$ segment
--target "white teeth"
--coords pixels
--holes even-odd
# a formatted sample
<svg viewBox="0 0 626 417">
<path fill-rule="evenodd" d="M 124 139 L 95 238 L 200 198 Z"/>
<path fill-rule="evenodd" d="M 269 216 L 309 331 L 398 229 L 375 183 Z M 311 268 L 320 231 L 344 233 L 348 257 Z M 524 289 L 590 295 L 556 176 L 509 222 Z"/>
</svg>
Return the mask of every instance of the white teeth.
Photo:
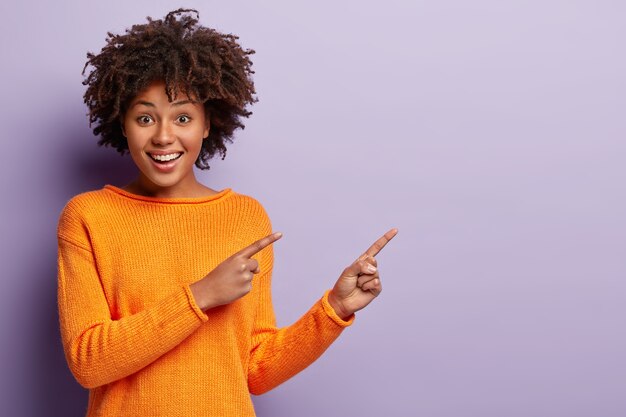
<svg viewBox="0 0 626 417">
<path fill-rule="evenodd" d="M 150 156 L 154 159 L 158 161 L 165 162 L 173 160 L 177 158 L 182 154 L 180 153 L 173 153 L 175 154 L 160 155 L 150 154 Z"/>
</svg>

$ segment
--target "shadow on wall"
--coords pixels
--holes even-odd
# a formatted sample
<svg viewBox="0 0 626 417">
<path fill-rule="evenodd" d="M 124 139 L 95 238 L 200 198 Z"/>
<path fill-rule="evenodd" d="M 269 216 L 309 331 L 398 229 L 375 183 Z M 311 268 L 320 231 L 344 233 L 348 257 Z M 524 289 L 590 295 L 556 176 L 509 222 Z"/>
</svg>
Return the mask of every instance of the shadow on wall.
<svg viewBox="0 0 626 417">
<path fill-rule="evenodd" d="M 105 184 L 124 185 L 134 177 L 136 171 L 129 155 L 121 157 L 117 152 L 109 148 L 102 148 L 95 145 L 97 140 L 89 130 L 85 128 L 85 123 L 79 119 L 65 125 L 63 131 L 57 132 L 58 143 L 66 146 L 54 146 L 47 150 L 55 156 L 54 173 L 45 179 L 47 198 L 51 205 L 44 210 L 51 216 L 46 225 L 50 225 L 50 239 L 37 240 L 32 252 L 39 254 L 38 261 L 29 264 L 24 276 L 41 277 L 56 277 L 57 271 L 56 260 L 56 235 L 51 229 L 56 226 L 59 214 L 69 198 L 82 192 L 100 188 Z M 37 373 L 32 378 L 33 403 L 30 407 L 33 416 L 48 416 L 81 417 L 86 415 L 88 392 L 76 382 L 68 368 L 61 343 L 56 295 L 56 279 L 41 279 L 46 287 L 37 289 L 35 304 L 38 310 L 37 316 L 43 318 L 37 323 L 39 327 L 32 328 L 35 343 L 28 344 L 34 348 L 28 355 L 23 351 L 23 356 L 35 361 L 27 367 Z"/>
</svg>

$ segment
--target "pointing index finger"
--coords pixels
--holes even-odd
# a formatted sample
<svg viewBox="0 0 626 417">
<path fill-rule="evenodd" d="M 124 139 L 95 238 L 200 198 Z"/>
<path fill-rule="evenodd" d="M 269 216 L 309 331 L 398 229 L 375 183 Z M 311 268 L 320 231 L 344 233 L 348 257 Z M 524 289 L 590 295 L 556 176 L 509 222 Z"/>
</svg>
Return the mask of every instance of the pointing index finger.
<svg viewBox="0 0 626 417">
<path fill-rule="evenodd" d="M 282 233 L 277 232 L 269 235 L 263 238 L 258 240 L 250 245 L 239 251 L 237 254 L 245 257 L 250 258 L 262 250 L 266 247 L 278 240 L 282 237 Z"/>
<path fill-rule="evenodd" d="M 398 229 L 395 228 L 388 231 L 365 251 L 364 254 L 359 257 L 359 261 L 368 257 L 373 257 L 377 255 L 386 245 L 398 232 Z"/>
</svg>

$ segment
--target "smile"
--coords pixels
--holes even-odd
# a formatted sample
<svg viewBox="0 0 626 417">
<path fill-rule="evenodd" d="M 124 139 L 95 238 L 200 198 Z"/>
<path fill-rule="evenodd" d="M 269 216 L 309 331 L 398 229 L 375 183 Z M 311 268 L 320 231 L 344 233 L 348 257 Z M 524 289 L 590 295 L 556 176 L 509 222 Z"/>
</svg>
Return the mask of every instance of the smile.
<svg viewBox="0 0 626 417">
<path fill-rule="evenodd" d="M 162 162 L 160 163 L 169 162 L 177 159 L 183 154 L 181 153 L 161 154 L 152 154 L 148 153 L 151 159 L 152 159 L 157 162 Z"/>
</svg>

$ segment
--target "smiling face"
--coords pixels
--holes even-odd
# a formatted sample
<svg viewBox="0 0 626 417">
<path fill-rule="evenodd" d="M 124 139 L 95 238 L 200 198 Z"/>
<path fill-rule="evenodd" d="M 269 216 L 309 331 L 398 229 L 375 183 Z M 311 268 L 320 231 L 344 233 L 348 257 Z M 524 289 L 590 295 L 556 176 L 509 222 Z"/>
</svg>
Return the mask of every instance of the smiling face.
<svg viewBox="0 0 626 417">
<path fill-rule="evenodd" d="M 134 97 L 124 115 L 122 126 L 131 156 L 140 171 L 139 178 L 127 187 L 128 190 L 140 194 L 158 197 L 188 197 L 197 195 L 203 187 L 195 178 L 193 167 L 201 149 L 202 141 L 209 133 L 209 127 L 202 103 L 197 102 L 183 94 L 173 97 L 173 101 L 169 102 L 165 89 L 165 82 L 155 81 Z"/>
</svg>

